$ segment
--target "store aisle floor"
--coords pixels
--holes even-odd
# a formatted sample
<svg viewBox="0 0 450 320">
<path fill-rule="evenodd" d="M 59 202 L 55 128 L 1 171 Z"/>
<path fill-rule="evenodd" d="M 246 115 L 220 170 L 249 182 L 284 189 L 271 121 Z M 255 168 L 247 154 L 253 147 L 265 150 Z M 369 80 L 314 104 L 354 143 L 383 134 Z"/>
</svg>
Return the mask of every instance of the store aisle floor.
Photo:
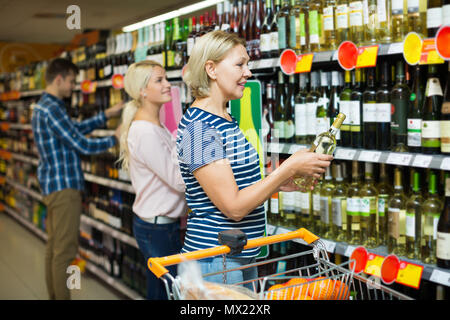
<svg viewBox="0 0 450 320">
<path fill-rule="evenodd" d="M 17 299 L 32 300 L 44 300 L 48 299 L 45 281 L 45 243 L 33 234 L 13 218 L 6 213 L 0 213 L 0 300 L 13 300 Z M 72 300 L 118 300 L 124 298 L 114 293 L 110 288 L 103 284 L 93 276 L 87 273 L 81 275 L 81 289 L 72 291 Z"/>
</svg>

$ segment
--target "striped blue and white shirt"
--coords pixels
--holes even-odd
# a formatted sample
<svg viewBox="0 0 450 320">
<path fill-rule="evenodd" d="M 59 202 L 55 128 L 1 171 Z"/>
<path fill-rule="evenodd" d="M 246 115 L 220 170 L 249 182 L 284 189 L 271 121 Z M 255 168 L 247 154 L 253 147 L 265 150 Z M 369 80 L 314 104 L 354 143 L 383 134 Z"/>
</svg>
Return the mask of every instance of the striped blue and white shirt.
<svg viewBox="0 0 450 320">
<path fill-rule="evenodd" d="M 186 185 L 186 199 L 188 206 L 192 211 L 189 215 L 184 245 L 182 252 L 188 252 L 218 246 L 218 233 L 224 230 L 239 229 L 246 233 L 248 239 L 255 239 L 263 236 L 265 225 L 265 214 L 263 205 L 259 206 L 241 220 L 237 222 L 227 217 L 214 205 L 193 175 L 194 170 L 215 161 L 227 158 L 230 163 L 237 184 L 240 190 L 253 184 L 261 179 L 261 175 L 258 154 L 242 133 L 237 122 L 234 118 L 230 121 L 201 109 L 191 107 L 186 111 L 179 124 L 177 135 L 177 150 L 181 173 Z M 260 248 L 254 248 L 244 251 L 235 257 L 254 257 L 259 254 Z"/>
<path fill-rule="evenodd" d="M 46 92 L 44 92 L 38 103 L 34 106 L 32 118 L 32 129 L 40 158 L 37 172 L 37 176 L 44 196 L 48 195 L 54 192 L 69 188 L 80 190 L 84 190 L 84 179 L 79 154 L 94 154 L 103 152 L 115 145 L 116 141 L 115 136 L 93 139 L 88 139 L 84 135 L 103 125 L 106 121 L 105 113 L 101 112 L 97 115 L 91 118 L 81 122 L 73 122 L 70 118 L 65 109 L 64 101 Z"/>
</svg>

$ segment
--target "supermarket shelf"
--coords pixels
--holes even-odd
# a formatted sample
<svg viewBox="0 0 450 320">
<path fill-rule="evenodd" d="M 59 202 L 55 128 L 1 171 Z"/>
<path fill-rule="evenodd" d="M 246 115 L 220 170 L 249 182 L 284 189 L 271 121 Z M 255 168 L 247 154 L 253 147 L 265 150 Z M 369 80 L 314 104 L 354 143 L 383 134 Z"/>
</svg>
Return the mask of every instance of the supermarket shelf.
<svg viewBox="0 0 450 320">
<path fill-rule="evenodd" d="M 32 164 L 37 166 L 39 162 L 39 159 L 34 157 L 27 156 L 17 153 L 11 152 L 12 158 L 12 159 L 28 163 Z"/>
<path fill-rule="evenodd" d="M 450 270 L 441 269 L 434 265 L 425 264 L 418 260 L 414 260 L 403 257 L 399 257 L 400 260 L 416 264 L 424 267 L 422 275 L 422 279 L 427 280 L 442 285 L 450 287 Z M 327 251 L 328 252 L 350 257 L 354 249 L 359 247 L 342 242 L 337 242 L 326 239 L 320 239 L 324 244 Z M 289 228 L 267 224 L 267 231 L 268 235 L 280 234 L 289 232 L 294 230 Z M 389 255 L 388 251 L 386 246 L 380 246 L 373 249 L 367 249 L 368 252 L 383 256 Z M 307 245 L 307 243 L 301 239 L 296 239 L 292 241 L 305 245 Z"/>
<path fill-rule="evenodd" d="M 42 202 L 43 200 L 43 196 L 39 193 L 33 190 L 28 188 L 21 184 L 13 181 L 12 179 L 8 178 L 6 178 L 6 182 L 10 185 L 19 190 L 29 195 L 35 199 Z"/>
<path fill-rule="evenodd" d="M 43 89 L 40 89 L 36 90 L 24 91 L 20 92 L 20 98 L 24 97 L 37 96 L 41 95 L 44 91 Z"/>
<path fill-rule="evenodd" d="M 340 160 L 354 160 L 366 162 L 383 163 L 394 165 L 408 166 L 444 170 L 450 170 L 450 156 L 438 155 L 430 155 L 418 153 L 400 153 L 387 151 L 369 150 L 337 147 L 333 158 Z M 267 151 L 271 153 L 288 154 L 292 154 L 301 149 L 309 148 L 309 145 L 303 145 L 288 143 L 268 143 Z"/>
<path fill-rule="evenodd" d="M 108 79 L 104 80 L 94 81 L 92 82 L 96 82 L 96 87 L 99 88 L 108 87 L 112 86 L 112 81 L 111 79 Z M 81 90 L 81 85 L 80 83 L 76 84 L 76 85 L 74 90 L 76 91 Z"/>
<path fill-rule="evenodd" d="M 1 122 L 1 124 L 5 124 L 10 128 L 8 129 L 23 130 L 31 130 L 32 128 L 31 124 L 23 124 L 17 123 L 5 122 Z"/>
<path fill-rule="evenodd" d="M 104 232 L 121 241 L 135 247 L 135 248 L 139 248 L 137 243 L 136 240 L 132 237 L 124 233 L 113 228 L 102 222 L 96 220 L 82 213 L 81 218 L 81 222 L 82 222 L 93 227 L 94 227 L 100 231 Z"/>
<path fill-rule="evenodd" d="M 128 297 L 135 300 L 142 300 L 144 298 L 121 282 L 105 273 L 104 271 L 90 262 L 86 260 L 86 268 L 92 273 L 114 288 Z M 27 228 L 44 241 L 48 240 L 47 233 L 37 227 L 32 223 L 24 218 L 13 209 L 3 203 L 5 211 Z M 84 220 L 82 217 L 82 221 Z"/>
<path fill-rule="evenodd" d="M 133 194 L 135 193 L 134 189 L 131 184 L 110 179 L 96 176 L 88 173 L 84 173 L 84 177 L 87 181 L 100 184 L 108 187 L 128 192 Z"/>
</svg>

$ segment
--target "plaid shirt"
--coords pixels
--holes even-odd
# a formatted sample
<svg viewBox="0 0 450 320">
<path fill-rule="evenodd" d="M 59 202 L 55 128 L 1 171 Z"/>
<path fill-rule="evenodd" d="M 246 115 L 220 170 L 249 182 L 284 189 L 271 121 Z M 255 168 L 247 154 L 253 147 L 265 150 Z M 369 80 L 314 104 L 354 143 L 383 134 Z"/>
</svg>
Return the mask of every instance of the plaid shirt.
<svg viewBox="0 0 450 320">
<path fill-rule="evenodd" d="M 37 174 L 38 179 L 44 196 L 68 188 L 73 188 L 79 190 L 84 190 L 84 180 L 79 153 L 84 155 L 100 153 L 105 151 L 116 144 L 116 140 L 114 136 L 92 139 L 88 139 L 84 135 L 103 125 L 106 121 L 106 115 L 102 112 L 91 118 L 81 122 L 73 122 L 70 118 L 66 111 L 64 102 L 58 98 L 48 93 L 44 92 L 40 100 L 34 107 L 32 118 L 32 128 L 36 145 L 40 156 Z"/>
</svg>

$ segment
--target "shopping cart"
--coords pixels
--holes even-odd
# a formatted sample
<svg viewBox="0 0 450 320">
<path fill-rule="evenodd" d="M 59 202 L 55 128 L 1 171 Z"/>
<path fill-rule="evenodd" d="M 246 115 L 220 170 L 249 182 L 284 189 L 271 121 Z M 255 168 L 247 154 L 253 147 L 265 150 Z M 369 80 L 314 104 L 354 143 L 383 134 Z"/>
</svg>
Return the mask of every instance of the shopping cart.
<svg viewBox="0 0 450 320">
<path fill-rule="evenodd" d="M 382 285 L 375 278 L 368 278 L 361 274 L 354 274 L 354 260 L 350 260 L 339 265 L 330 262 L 328 254 L 322 241 L 317 236 L 305 229 L 303 228 L 291 232 L 250 240 L 240 249 L 248 249 L 296 239 L 301 239 L 310 249 L 296 253 L 258 262 L 235 268 L 229 269 L 225 268 L 226 255 L 235 249 L 227 245 L 223 245 L 212 248 L 157 258 L 149 258 L 148 263 L 149 269 L 159 278 L 163 281 L 167 292 L 168 298 L 177 300 L 182 298 L 180 280 L 178 276 L 174 278 L 165 267 L 178 264 L 187 261 L 197 260 L 222 255 L 224 260 L 224 270 L 219 272 L 204 274 L 203 278 L 219 274 L 223 274 L 223 284 L 227 282 L 227 273 L 248 268 L 274 264 L 280 261 L 286 262 L 292 259 L 298 262 L 294 267 L 285 270 L 238 283 L 233 283 L 234 287 L 242 286 L 251 287 L 253 291 L 253 297 L 263 300 L 314 300 L 318 299 L 343 300 L 390 300 L 394 299 L 405 300 L 410 300 L 411 298 Z"/>
</svg>

